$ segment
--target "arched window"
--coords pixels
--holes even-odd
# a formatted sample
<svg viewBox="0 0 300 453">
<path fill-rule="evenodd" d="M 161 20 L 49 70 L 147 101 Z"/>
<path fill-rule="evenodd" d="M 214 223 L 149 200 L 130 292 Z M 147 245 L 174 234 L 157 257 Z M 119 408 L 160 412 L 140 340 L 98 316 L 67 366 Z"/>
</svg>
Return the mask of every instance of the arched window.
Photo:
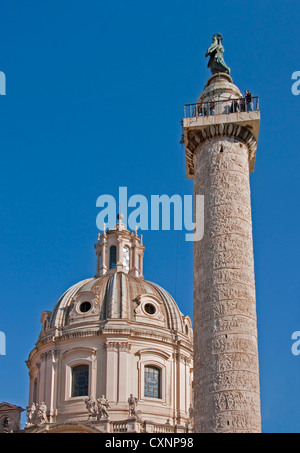
<svg viewBox="0 0 300 453">
<path fill-rule="evenodd" d="M 161 398 L 161 371 L 159 368 L 152 366 L 145 366 L 144 371 L 144 395 L 145 397 L 156 398 Z"/>
<path fill-rule="evenodd" d="M 114 245 L 110 247 L 109 264 L 109 268 L 111 269 L 115 269 L 116 267 L 116 250 L 117 252 L 116 245 L 115 247 Z"/>
<path fill-rule="evenodd" d="M 87 365 L 79 365 L 72 368 L 72 391 L 71 395 L 72 397 L 83 396 L 88 396 L 88 392 L 89 370 L 89 366 Z"/>
</svg>

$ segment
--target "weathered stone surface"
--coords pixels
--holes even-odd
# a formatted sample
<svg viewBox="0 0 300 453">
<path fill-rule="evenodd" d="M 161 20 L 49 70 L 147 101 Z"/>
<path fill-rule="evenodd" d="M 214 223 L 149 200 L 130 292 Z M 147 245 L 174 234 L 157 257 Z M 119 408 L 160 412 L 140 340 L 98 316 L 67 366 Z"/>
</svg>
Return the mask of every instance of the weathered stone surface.
<svg viewBox="0 0 300 453">
<path fill-rule="evenodd" d="M 195 194 L 204 195 L 205 199 L 204 216 L 204 238 L 194 244 L 194 362 L 195 432 L 259 432 L 261 428 L 260 409 L 255 290 L 249 177 L 249 150 L 246 144 L 224 136 L 214 136 L 217 129 L 210 128 L 209 139 L 197 145 L 194 151 L 194 174 Z"/>
</svg>

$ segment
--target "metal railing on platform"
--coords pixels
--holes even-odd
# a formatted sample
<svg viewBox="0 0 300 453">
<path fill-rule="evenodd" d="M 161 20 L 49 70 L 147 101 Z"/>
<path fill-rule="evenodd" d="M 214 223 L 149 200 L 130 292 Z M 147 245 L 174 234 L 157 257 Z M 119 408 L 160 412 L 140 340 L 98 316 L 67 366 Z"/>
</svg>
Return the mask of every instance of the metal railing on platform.
<svg viewBox="0 0 300 453">
<path fill-rule="evenodd" d="M 259 111 L 259 97 L 248 96 L 250 97 L 232 99 L 222 100 L 211 100 L 208 102 L 189 104 L 184 105 L 184 117 L 188 118 L 206 116 L 223 114 L 227 114 L 240 112 Z"/>
</svg>

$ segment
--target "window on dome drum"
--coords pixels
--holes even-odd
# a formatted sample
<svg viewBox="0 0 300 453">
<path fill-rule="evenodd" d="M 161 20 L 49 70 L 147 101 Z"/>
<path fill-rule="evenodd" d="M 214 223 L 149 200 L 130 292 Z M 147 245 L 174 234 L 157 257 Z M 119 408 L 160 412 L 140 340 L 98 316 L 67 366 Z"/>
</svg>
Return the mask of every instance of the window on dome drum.
<svg viewBox="0 0 300 453">
<path fill-rule="evenodd" d="M 109 268 L 111 269 L 115 269 L 116 267 L 116 246 L 111 246 L 110 249 L 110 253 Z"/>
<path fill-rule="evenodd" d="M 161 370 L 158 368 L 151 366 L 146 366 L 144 369 L 144 395 L 145 397 L 156 398 L 161 398 Z"/>
<path fill-rule="evenodd" d="M 80 304 L 80 310 L 83 314 L 84 313 L 88 312 L 91 308 L 91 303 L 87 301 Z"/>
<path fill-rule="evenodd" d="M 156 309 L 154 305 L 149 303 L 146 303 L 145 306 L 145 311 L 149 314 L 151 315 L 155 313 L 156 311 Z"/>
<path fill-rule="evenodd" d="M 72 368 L 72 391 L 71 395 L 72 397 L 83 396 L 88 396 L 88 390 L 89 370 L 89 366 L 87 365 L 79 365 Z"/>
</svg>

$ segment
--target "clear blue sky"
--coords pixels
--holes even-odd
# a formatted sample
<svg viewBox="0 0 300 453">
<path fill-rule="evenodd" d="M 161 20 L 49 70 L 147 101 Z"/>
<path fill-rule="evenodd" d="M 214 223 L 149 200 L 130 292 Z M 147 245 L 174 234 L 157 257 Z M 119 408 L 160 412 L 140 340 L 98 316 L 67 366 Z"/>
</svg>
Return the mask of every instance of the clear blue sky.
<svg viewBox="0 0 300 453">
<path fill-rule="evenodd" d="M 0 270 L 0 328 L 7 336 L 7 356 L 0 356 L 0 399 L 25 407 L 28 403 L 28 374 L 25 362 L 38 337 L 42 310 L 51 310 L 62 293 L 75 282 L 94 275 L 96 262 L 93 245 L 97 238 L 96 217 L 96 198 L 103 194 L 117 195 L 119 186 L 128 186 L 128 194 L 193 194 L 193 181 L 186 179 L 182 145 L 179 145 L 184 104 L 195 102 L 210 74 L 204 57 L 213 33 L 220 32 L 224 35 L 225 61 L 231 67 L 233 80 L 242 91 L 248 89 L 260 96 L 262 117 L 255 172 L 251 177 L 260 362 L 263 431 L 268 432 L 300 432 L 300 358 L 291 354 L 291 333 L 300 329 L 299 232 L 300 97 L 291 94 L 291 74 L 300 69 L 299 25 L 300 1 L 221 1 L 205 2 L 197 0 L 106 1 L 51 0 L 23 2 L 12 0 L 2 0 L 0 22 L 0 70 L 5 72 L 7 80 L 7 95 L 0 98 L 0 156 L 1 161 L 0 196 Z M 185 242 L 183 232 L 146 231 L 143 236 L 146 247 L 144 267 L 146 278 L 163 286 L 175 297 L 182 311 L 192 317 L 192 243 Z"/>
</svg>

